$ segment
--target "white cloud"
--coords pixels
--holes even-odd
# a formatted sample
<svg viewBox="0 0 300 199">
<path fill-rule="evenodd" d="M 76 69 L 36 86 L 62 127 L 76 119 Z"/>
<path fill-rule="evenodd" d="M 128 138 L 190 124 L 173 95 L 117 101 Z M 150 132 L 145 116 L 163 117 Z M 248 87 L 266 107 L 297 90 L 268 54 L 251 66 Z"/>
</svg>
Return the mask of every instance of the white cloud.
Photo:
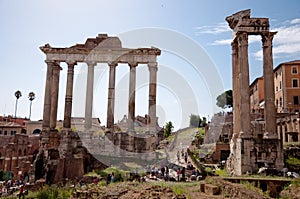
<svg viewBox="0 0 300 199">
<path fill-rule="evenodd" d="M 225 39 L 223 40 L 217 40 L 210 44 L 211 45 L 230 45 L 232 41 L 232 39 Z"/>
<path fill-rule="evenodd" d="M 249 39 L 248 38 L 248 43 L 262 42 L 261 41 L 261 36 L 257 35 L 252 35 L 248 37 Z"/>
<path fill-rule="evenodd" d="M 299 24 L 300 22 L 300 18 L 296 18 L 298 19 L 294 19 L 290 21 L 290 24 Z"/>
<path fill-rule="evenodd" d="M 218 34 L 231 31 L 231 30 L 228 25 L 227 23 L 223 22 L 224 23 L 219 23 L 215 25 L 209 26 L 204 26 L 196 27 L 197 31 L 196 32 L 197 35 L 202 34 Z"/>
<path fill-rule="evenodd" d="M 263 53 L 262 50 L 260 50 L 258 51 L 254 53 L 253 52 L 253 57 L 257 60 L 262 61 L 263 57 Z"/>
<path fill-rule="evenodd" d="M 283 26 L 279 27 L 275 30 L 273 30 L 279 32 L 274 36 L 273 43 L 273 54 L 274 58 L 285 57 L 289 57 L 296 56 L 300 54 L 300 19 L 294 19 L 292 20 L 291 20 L 284 24 L 290 24 L 287 26 Z M 262 50 L 260 50 L 256 52 L 252 55 L 258 60 L 262 60 Z"/>
<path fill-rule="evenodd" d="M 227 45 L 231 44 L 232 40 L 233 39 L 224 39 L 222 40 L 216 40 L 213 42 L 209 44 L 211 45 Z M 256 35 L 254 36 L 255 35 L 251 36 L 250 36 L 248 41 L 249 43 L 253 43 L 256 42 L 261 41 L 261 37 Z"/>
</svg>

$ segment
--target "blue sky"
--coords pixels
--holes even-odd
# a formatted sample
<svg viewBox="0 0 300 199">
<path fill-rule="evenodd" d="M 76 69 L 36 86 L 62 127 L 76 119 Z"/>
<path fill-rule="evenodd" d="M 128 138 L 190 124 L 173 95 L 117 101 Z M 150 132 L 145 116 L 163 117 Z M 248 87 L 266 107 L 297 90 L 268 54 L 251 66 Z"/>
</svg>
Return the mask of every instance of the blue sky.
<svg viewBox="0 0 300 199">
<path fill-rule="evenodd" d="M 159 64 L 158 79 L 158 113 L 161 125 L 170 120 L 174 123 L 176 128 L 185 127 L 188 122 L 188 115 L 192 113 L 207 117 L 217 110 L 213 97 L 214 79 L 219 89 L 231 89 L 231 32 L 225 21 L 225 17 L 244 9 L 251 9 L 251 17 L 266 17 L 270 18 L 271 30 L 279 31 L 273 41 L 274 67 L 282 62 L 300 59 L 300 2 L 296 0 L 283 1 L 277 0 L 260 0 L 242 1 L 238 0 L 224 1 L 219 0 L 203 1 L 180 1 L 162 0 L 142 1 L 138 0 L 124 1 L 110 0 L 112 1 L 92 0 L 81 1 L 71 0 L 60 1 L 56 0 L 28 0 L 24 1 L 12 0 L 0 0 L 0 25 L 1 29 L 0 46 L 1 87 L 0 110 L 0 115 L 13 115 L 15 104 L 14 92 L 20 89 L 24 95 L 20 98 L 17 116 L 28 117 L 29 111 L 29 101 L 27 96 L 30 91 L 36 92 L 36 98 L 33 102 L 32 111 L 32 120 L 42 119 L 46 67 L 44 54 L 38 48 L 47 43 L 55 47 L 67 47 L 79 43 L 84 43 L 86 38 L 95 37 L 100 33 L 119 36 L 122 40 L 123 47 L 148 47 L 152 44 L 158 47 L 163 47 L 162 55 L 158 59 Z M 107 66 L 97 66 L 98 73 L 95 84 L 94 116 L 100 118 L 104 125 L 106 120 L 107 86 Z M 121 119 L 123 115 L 127 113 L 127 83 L 128 67 L 120 66 L 117 70 L 117 85 L 119 85 L 116 102 L 116 120 Z M 144 115 L 147 111 L 148 96 L 147 83 L 148 74 L 146 66 L 140 66 L 137 71 L 138 85 L 136 114 Z M 251 75 L 251 81 L 262 75 L 261 46 L 260 37 L 251 37 L 249 41 L 249 59 Z M 66 65 L 62 63 L 58 118 L 63 119 L 64 98 L 66 77 Z M 79 96 L 84 87 L 85 64 L 77 64 L 75 77 L 78 85 L 75 89 Z M 73 112 L 75 116 L 84 116 L 84 97 L 74 102 Z M 152 40 L 144 37 L 149 34 L 155 36 Z M 209 58 L 212 62 L 204 62 Z"/>
</svg>

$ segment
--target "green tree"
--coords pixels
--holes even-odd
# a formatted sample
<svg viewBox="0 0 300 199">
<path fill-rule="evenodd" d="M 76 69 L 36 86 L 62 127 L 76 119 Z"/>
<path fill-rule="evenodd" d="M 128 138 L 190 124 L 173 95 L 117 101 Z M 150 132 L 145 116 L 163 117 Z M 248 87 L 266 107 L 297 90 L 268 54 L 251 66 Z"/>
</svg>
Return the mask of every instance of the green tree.
<svg viewBox="0 0 300 199">
<path fill-rule="evenodd" d="M 17 110 L 18 100 L 22 95 L 21 91 L 17 90 L 15 93 L 16 100 L 15 109 L 15 117 L 16 119 Z"/>
<path fill-rule="evenodd" d="M 227 108 L 231 108 L 233 105 L 233 103 L 232 90 L 228 90 L 219 95 L 216 99 L 216 105 L 224 109 Z"/>
<path fill-rule="evenodd" d="M 164 137 L 166 138 L 170 136 L 172 132 L 174 127 L 171 121 L 170 121 L 166 123 L 164 130 Z"/>
<path fill-rule="evenodd" d="M 191 114 L 190 117 L 190 127 L 201 127 L 202 125 L 202 121 L 199 115 L 197 115 Z"/>
</svg>

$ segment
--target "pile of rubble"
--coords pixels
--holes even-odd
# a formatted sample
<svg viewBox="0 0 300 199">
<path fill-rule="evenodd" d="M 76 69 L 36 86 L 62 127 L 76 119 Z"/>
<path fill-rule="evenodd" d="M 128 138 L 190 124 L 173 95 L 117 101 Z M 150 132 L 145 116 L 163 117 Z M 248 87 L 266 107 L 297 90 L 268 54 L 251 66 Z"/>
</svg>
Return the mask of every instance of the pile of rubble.
<svg viewBox="0 0 300 199">
<path fill-rule="evenodd" d="M 108 186 L 94 185 L 90 185 L 83 189 L 75 191 L 71 197 L 71 199 L 95 198 L 116 199 L 125 199 L 129 198 L 134 199 L 144 199 L 148 198 L 167 199 L 171 198 L 174 199 L 186 199 L 185 195 L 178 195 L 171 190 L 171 189 L 167 187 L 155 186 L 156 185 L 151 186 L 150 184 L 144 183 L 120 183 L 116 184 L 112 184 Z"/>
</svg>

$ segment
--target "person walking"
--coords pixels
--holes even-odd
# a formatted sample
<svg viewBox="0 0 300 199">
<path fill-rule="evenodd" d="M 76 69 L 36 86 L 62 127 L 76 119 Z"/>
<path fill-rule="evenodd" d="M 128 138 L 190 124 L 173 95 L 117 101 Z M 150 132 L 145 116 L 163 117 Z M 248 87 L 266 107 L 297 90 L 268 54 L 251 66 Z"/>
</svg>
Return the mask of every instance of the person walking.
<svg viewBox="0 0 300 199">
<path fill-rule="evenodd" d="M 23 199 L 25 198 L 24 190 L 24 186 L 23 183 L 20 187 L 19 194 L 19 199 L 21 199 L 21 196 L 23 196 Z"/>
<path fill-rule="evenodd" d="M 177 170 L 177 179 L 178 183 L 180 180 L 180 176 L 181 172 L 179 167 Z"/>
</svg>

